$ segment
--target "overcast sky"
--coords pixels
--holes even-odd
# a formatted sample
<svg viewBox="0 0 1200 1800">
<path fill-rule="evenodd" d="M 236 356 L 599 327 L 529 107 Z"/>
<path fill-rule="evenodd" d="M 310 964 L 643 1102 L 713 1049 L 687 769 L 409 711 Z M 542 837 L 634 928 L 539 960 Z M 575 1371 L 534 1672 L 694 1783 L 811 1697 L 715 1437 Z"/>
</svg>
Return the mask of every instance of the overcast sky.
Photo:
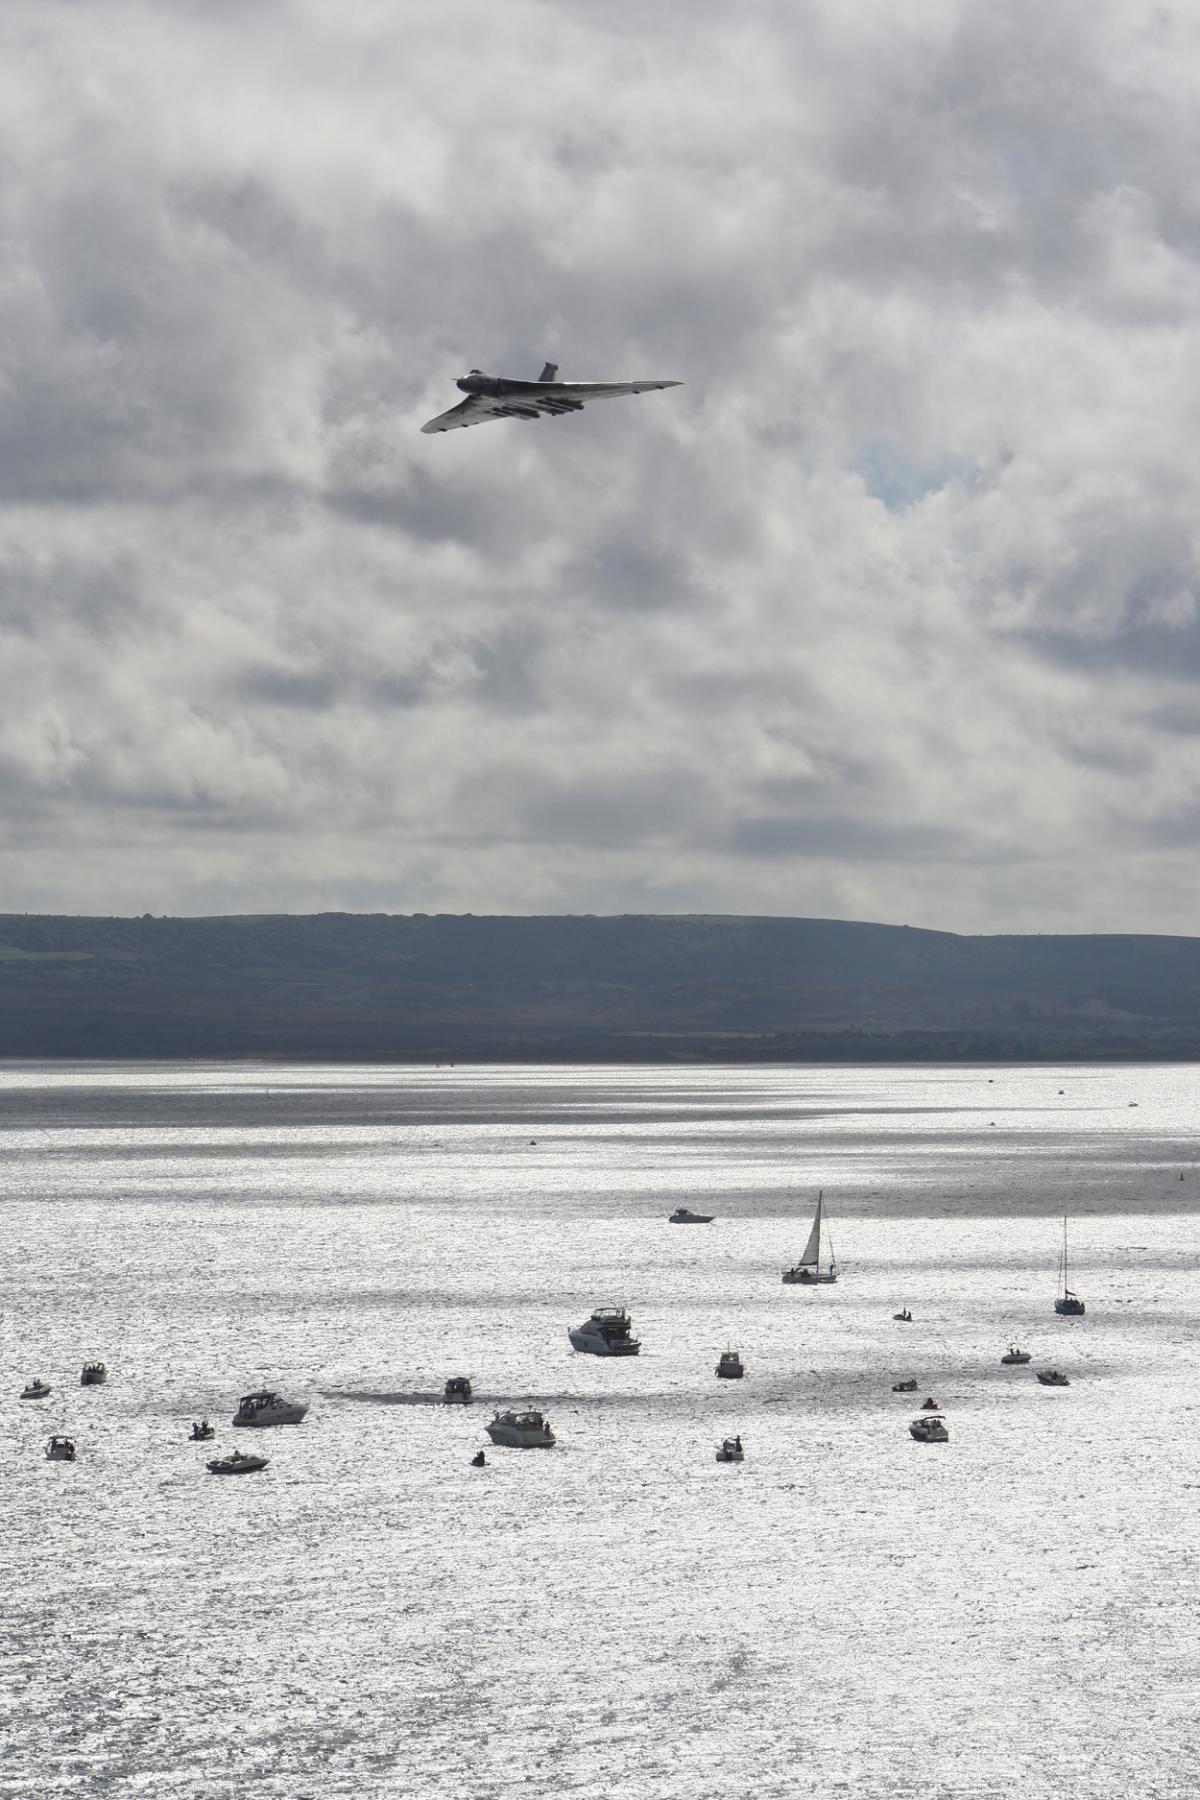
<svg viewBox="0 0 1200 1800">
<path fill-rule="evenodd" d="M 125 0 L 7 0 L 0 13 L 0 810 L 0 911 L 189 913 L 248 911 L 731 912 L 834 916 L 976 931 L 1200 930 L 1200 573 L 1200 11 L 1121 0 L 635 0 Z M 533 376 L 548 357 L 573 379 L 676 378 L 687 385 L 563 418 L 420 436 L 468 367 Z"/>
</svg>

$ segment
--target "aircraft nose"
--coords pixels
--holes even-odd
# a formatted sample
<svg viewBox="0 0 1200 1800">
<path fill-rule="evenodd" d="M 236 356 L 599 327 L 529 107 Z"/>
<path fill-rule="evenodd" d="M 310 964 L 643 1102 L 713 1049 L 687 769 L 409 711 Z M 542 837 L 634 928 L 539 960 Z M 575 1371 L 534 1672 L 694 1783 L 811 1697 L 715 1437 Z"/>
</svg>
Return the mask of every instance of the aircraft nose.
<svg viewBox="0 0 1200 1800">
<path fill-rule="evenodd" d="M 457 380 L 456 385 L 462 391 L 469 394 L 481 392 L 484 379 L 475 370 L 467 376 Z"/>
</svg>

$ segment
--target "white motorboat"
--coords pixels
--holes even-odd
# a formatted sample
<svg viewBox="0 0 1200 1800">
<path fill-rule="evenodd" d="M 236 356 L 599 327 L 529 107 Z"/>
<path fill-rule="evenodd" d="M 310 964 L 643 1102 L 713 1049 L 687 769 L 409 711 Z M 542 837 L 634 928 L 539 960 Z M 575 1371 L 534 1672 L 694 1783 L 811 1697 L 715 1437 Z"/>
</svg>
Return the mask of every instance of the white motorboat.
<svg viewBox="0 0 1200 1800">
<path fill-rule="evenodd" d="M 269 1458 L 262 1455 L 234 1452 L 227 1456 L 209 1461 L 206 1466 L 209 1472 L 215 1475 L 235 1475 L 261 1471 L 268 1466 Z"/>
<path fill-rule="evenodd" d="M 569 1340 L 577 1351 L 606 1356 L 626 1356 L 639 1354 L 641 1341 L 632 1336 L 632 1327 L 629 1315 L 624 1308 L 597 1308 L 584 1324 L 568 1331 Z"/>
<path fill-rule="evenodd" d="M 932 1443 L 943 1443 L 949 1441 L 949 1432 L 944 1420 L 939 1414 L 929 1413 L 912 1420 L 909 1425 L 910 1434 L 917 1442 Z"/>
<path fill-rule="evenodd" d="M 20 1396 L 21 1400 L 40 1400 L 48 1397 L 51 1391 L 50 1385 L 36 1378 L 23 1389 Z"/>
<path fill-rule="evenodd" d="M 512 1411 L 499 1412 L 485 1428 L 493 1444 L 511 1447 L 555 1447 L 556 1440 L 548 1422 L 538 1410 Z"/>
<path fill-rule="evenodd" d="M 715 1460 L 719 1463 L 741 1463 L 745 1458 L 740 1436 L 736 1437 L 724 1439 L 715 1454 Z"/>
<path fill-rule="evenodd" d="M 444 1389 L 444 1401 L 448 1404 L 470 1404 L 473 1399 L 472 1385 L 470 1379 L 464 1376 L 453 1376 L 447 1379 Z"/>
<path fill-rule="evenodd" d="M 1009 1349 L 1000 1359 L 1002 1365 L 1025 1365 L 1031 1361 L 1031 1353 L 1020 1350 L 1016 1345 L 1010 1345 Z"/>
<path fill-rule="evenodd" d="M 106 1366 L 101 1362 L 91 1362 L 84 1365 L 81 1373 L 80 1386 L 102 1385 L 106 1382 L 107 1376 Z"/>
<path fill-rule="evenodd" d="M 702 1215 L 692 1212 L 687 1208 L 680 1205 L 669 1217 L 668 1222 L 675 1224 L 690 1224 L 709 1223 L 713 1221 L 713 1215 Z"/>
<path fill-rule="evenodd" d="M 260 1390 L 244 1396 L 240 1399 L 238 1410 L 232 1421 L 234 1426 L 263 1427 L 299 1424 L 303 1420 L 308 1409 L 306 1404 L 288 1401 L 275 1392 L 268 1390 Z"/>
<path fill-rule="evenodd" d="M 721 1353 L 715 1372 L 718 1378 L 731 1379 L 741 1379 L 746 1372 L 738 1351 L 731 1349 L 727 1349 Z"/>
<path fill-rule="evenodd" d="M 50 1438 L 45 1452 L 46 1458 L 53 1461 L 72 1462 L 76 1459 L 76 1449 L 73 1441 L 65 1436 L 55 1435 Z"/>
<path fill-rule="evenodd" d="M 829 1250 L 829 1261 L 823 1271 L 820 1264 L 823 1217 L 823 1191 L 820 1191 L 813 1221 L 803 1253 L 794 1266 L 783 1273 L 783 1283 L 806 1286 L 830 1284 L 837 1281 L 838 1273 L 833 1251 L 831 1235 L 826 1227 Z"/>
<path fill-rule="evenodd" d="M 1055 1369 L 1046 1369 L 1035 1372 L 1038 1382 L 1043 1385 L 1055 1387 L 1064 1387 L 1070 1385 L 1069 1377 Z"/>
</svg>

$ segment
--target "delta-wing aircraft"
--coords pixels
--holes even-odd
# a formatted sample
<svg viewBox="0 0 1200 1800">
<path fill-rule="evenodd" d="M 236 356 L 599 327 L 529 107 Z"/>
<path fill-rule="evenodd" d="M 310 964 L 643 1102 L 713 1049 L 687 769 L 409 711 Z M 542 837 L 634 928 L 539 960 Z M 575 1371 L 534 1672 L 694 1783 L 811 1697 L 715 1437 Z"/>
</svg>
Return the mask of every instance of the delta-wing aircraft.
<svg viewBox="0 0 1200 1800">
<path fill-rule="evenodd" d="M 420 427 L 423 433 L 440 432 L 506 418 L 534 419 L 581 411 L 586 402 L 672 387 L 681 383 L 669 380 L 648 380 L 606 384 L 562 382 L 557 381 L 558 365 L 547 362 L 537 381 L 486 375 L 476 368 L 455 383 L 469 398 Z"/>
</svg>

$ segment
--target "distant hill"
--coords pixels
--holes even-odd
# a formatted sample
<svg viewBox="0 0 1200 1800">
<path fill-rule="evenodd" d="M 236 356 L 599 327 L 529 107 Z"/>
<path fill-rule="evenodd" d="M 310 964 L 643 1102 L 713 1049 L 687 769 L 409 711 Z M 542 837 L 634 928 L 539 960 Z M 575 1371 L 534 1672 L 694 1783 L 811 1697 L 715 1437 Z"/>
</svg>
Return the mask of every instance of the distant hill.
<svg viewBox="0 0 1200 1800">
<path fill-rule="evenodd" d="M 0 915 L 0 1055 L 11 1057 L 265 1056 L 379 1060 L 1024 1060 L 1200 1057 L 1200 939 L 1147 936 L 963 936 L 904 927 L 819 920 L 710 916 L 510 917 L 323 915 L 129 919 Z"/>
</svg>

